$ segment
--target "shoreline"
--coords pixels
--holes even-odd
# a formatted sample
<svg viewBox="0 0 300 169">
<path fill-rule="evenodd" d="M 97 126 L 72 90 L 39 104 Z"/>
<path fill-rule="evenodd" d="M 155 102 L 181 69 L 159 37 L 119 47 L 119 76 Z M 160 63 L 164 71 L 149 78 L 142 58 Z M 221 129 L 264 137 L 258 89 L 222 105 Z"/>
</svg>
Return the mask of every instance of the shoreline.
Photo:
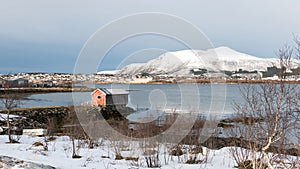
<svg viewBox="0 0 300 169">
<path fill-rule="evenodd" d="M 193 80 L 173 81 L 174 82 L 168 81 L 153 81 L 146 83 L 124 82 L 97 82 L 93 83 L 96 85 L 111 84 L 122 84 L 143 85 L 152 84 L 156 85 L 175 84 L 229 84 L 227 85 L 236 84 L 288 84 L 300 84 L 300 81 L 291 81 L 285 80 L 287 81 L 277 80 L 234 80 L 210 79 L 212 80 L 206 79 L 195 79 L 197 80 Z M 91 92 L 96 89 L 95 88 L 85 87 L 57 87 L 41 88 L 37 88 L 28 87 L 24 88 L 0 88 L 0 94 L 21 94 L 28 93 L 26 94 L 35 93 L 47 93 L 66 92 Z M 92 83 L 82 83 L 81 84 L 89 85 Z"/>
<path fill-rule="evenodd" d="M 41 88 L 33 88 L 27 87 L 29 88 L 0 88 L 0 93 L 3 94 L 21 94 L 28 93 L 26 94 L 35 93 L 48 93 L 65 92 L 91 92 L 95 89 L 91 88 L 85 87 L 71 87 L 67 88 L 59 87 Z"/>
<path fill-rule="evenodd" d="M 284 80 L 286 81 L 280 80 L 249 80 L 231 79 L 228 80 L 224 79 L 190 79 L 192 80 L 173 81 L 163 81 L 165 80 L 159 81 L 152 81 L 145 83 L 138 83 L 133 81 L 127 82 L 96 82 L 93 84 L 279 84 L 283 83 L 288 84 L 300 84 L 300 79 L 299 81 L 293 80 Z M 91 83 L 87 83 L 85 84 L 89 84 Z"/>
</svg>

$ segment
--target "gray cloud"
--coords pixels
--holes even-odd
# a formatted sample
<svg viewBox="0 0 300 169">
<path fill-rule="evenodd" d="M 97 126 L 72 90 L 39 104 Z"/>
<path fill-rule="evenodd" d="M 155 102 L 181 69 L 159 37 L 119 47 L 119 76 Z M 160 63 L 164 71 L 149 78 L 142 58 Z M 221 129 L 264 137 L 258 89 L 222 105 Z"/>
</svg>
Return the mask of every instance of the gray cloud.
<svg viewBox="0 0 300 169">
<path fill-rule="evenodd" d="M 300 14 L 298 9 L 300 5 L 300 1 L 294 0 L 285 1 L 277 0 L 268 0 L 264 1 L 258 0 L 245 1 L 233 0 L 222 1 L 216 0 L 207 1 L 195 0 L 178 1 L 170 0 L 114 0 L 108 1 L 88 0 L 90 1 L 80 0 L 76 1 L 70 0 L 53 0 L 49 1 L 27 0 L 12 0 L 10 1 L 2 1 L 0 7 L 0 21 L 1 25 L 0 32 L 0 58 L 6 62 L 0 61 L 1 72 L 15 68 L 16 71 L 28 71 L 31 67 L 35 70 L 36 65 L 43 65 L 44 62 L 54 63 L 58 60 L 62 60 L 64 64 L 57 64 L 55 71 L 59 71 L 72 72 L 72 67 L 82 46 L 92 33 L 109 22 L 123 16 L 141 12 L 159 12 L 173 14 L 188 20 L 195 25 L 207 35 L 212 41 L 215 46 L 228 46 L 239 51 L 262 57 L 274 57 L 274 51 L 285 43 L 290 41 L 293 33 L 300 35 Z M 23 62 L 14 65 L 13 61 L 22 58 L 26 58 Z M 52 70 L 52 68 L 41 67 L 37 70 Z M 34 59 L 36 58 L 46 58 L 44 59 Z"/>
</svg>

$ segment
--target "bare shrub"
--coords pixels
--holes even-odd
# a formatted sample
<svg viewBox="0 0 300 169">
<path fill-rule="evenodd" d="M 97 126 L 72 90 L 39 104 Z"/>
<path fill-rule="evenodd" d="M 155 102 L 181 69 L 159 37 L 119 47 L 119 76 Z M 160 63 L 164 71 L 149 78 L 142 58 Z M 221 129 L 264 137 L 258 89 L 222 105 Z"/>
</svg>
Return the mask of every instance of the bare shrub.
<svg viewBox="0 0 300 169">
<path fill-rule="evenodd" d="M 234 129 L 235 136 L 240 138 L 240 140 L 244 140 L 243 145 L 239 146 L 249 149 L 247 150 L 238 147 L 234 147 L 230 150 L 232 155 L 239 167 L 263 169 L 267 167 L 270 168 L 275 168 L 277 165 L 276 161 L 284 159 L 288 160 L 288 158 L 291 154 L 287 150 L 291 148 L 298 148 L 299 140 L 295 139 L 300 137 L 296 134 L 299 129 L 300 111 L 299 113 L 300 102 L 299 98 L 300 94 L 299 85 L 287 84 L 287 72 L 291 67 L 291 62 L 293 51 L 291 47 L 287 46 L 279 50 L 278 54 L 280 61 L 281 71 L 279 75 L 280 79 L 278 84 L 245 85 L 241 86 L 241 91 L 244 102 L 241 104 L 236 104 L 235 109 L 238 114 L 238 118 L 241 118 L 241 123 L 236 123 L 236 127 Z M 260 120 L 249 123 L 249 119 L 262 119 Z M 288 155 L 281 155 L 279 159 L 278 154 L 290 154 Z"/>
<path fill-rule="evenodd" d="M 64 127 L 64 133 L 70 138 L 72 145 L 72 158 L 81 158 L 81 155 L 80 157 L 79 152 L 82 147 L 84 143 L 85 142 L 81 140 L 85 138 L 85 133 L 76 116 L 76 111 L 75 113 L 74 108 L 71 108 L 70 111 L 67 116 L 66 121 L 67 124 Z"/>
<path fill-rule="evenodd" d="M 19 106 L 20 102 L 20 95 L 16 94 L 6 94 L 2 96 L 1 97 L 1 101 L 3 105 L 6 110 L 6 117 L 4 117 L 0 116 L 6 123 L 7 127 L 8 143 L 18 143 L 19 138 L 14 138 L 14 137 L 11 132 L 14 126 L 14 124 L 10 117 L 11 113 L 11 111 Z"/>
</svg>

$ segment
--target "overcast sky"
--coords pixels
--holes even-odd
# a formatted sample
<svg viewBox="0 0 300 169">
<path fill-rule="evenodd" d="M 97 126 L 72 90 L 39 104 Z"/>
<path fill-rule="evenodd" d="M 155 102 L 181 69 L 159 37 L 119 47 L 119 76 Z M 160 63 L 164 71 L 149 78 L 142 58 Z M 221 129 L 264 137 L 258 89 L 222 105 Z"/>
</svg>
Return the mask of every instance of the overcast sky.
<svg viewBox="0 0 300 169">
<path fill-rule="evenodd" d="M 142 12 L 160 12 L 177 16 L 187 20 L 196 26 L 210 39 L 214 46 L 227 46 L 238 51 L 260 57 L 275 57 L 275 51 L 286 43 L 291 43 L 293 34 L 300 35 L 300 1 L 298 0 L 250 0 L 246 1 L 236 0 L 209 0 L 205 1 L 199 0 L 184 0 L 180 1 L 168 0 L 112 0 L 106 1 L 94 0 L 50 0 L 46 1 L 34 0 L 0 0 L 0 73 L 31 72 L 73 72 L 74 65 L 81 49 L 90 36 L 100 28 L 114 20 L 125 16 Z M 181 47 L 171 43 L 167 43 L 161 44 L 154 38 L 143 45 L 145 41 L 137 40 L 117 48 L 107 56 L 106 62 L 105 66 L 98 69 L 114 69 L 122 60 L 122 58 L 132 54 L 136 48 L 134 47 L 142 44 L 143 48 L 152 47 L 160 48 L 167 51 L 181 50 Z"/>
</svg>

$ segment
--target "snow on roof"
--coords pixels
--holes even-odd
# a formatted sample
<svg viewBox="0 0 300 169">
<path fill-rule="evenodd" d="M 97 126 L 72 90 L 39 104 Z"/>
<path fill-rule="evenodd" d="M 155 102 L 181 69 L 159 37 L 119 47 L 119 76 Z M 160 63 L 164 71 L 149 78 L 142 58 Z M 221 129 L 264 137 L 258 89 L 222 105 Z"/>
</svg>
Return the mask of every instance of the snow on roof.
<svg viewBox="0 0 300 169">
<path fill-rule="evenodd" d="M 129 94 L 129 92 L 123 89 L 106 89 L 112 94 Z"/>
<path fill-rule="evenodd" d="M 107 95 L 110 95 L 111 94 L 110 91 L 109 91 L 105 88 L 100 88 L 96 90 L 99 90 Z"/>
<path fill-rule="evenodd" d="M 96 91 L 98 90 L 106 94 L 107 95 L 118 95 L 127 94 L 125 95 L 129 94 L 129 92 L 123 89 L 111 89 L 103 88 L 99 88 L 97 89 L 93 92 L 92 93 L 92 94 Z"/>
</svg>

